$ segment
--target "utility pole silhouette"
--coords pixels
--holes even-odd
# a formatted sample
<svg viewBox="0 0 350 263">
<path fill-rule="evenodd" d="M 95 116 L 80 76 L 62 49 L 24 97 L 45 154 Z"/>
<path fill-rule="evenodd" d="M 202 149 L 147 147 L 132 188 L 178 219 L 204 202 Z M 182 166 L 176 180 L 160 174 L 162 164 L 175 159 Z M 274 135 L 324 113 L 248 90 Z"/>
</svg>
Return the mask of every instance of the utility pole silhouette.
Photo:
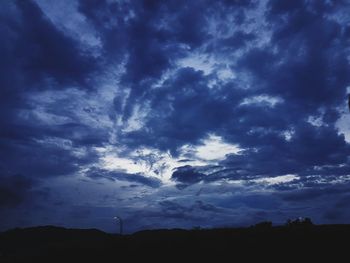
<svg viewBox="0 0 350 263">
<path fill-rule="evenodd" d="M 119 232 L 121 236 L 123 233 L 123 222 L 121 218 L 122 217 L 116 216 L 113 218 L 116 219 L 119 223 Z"/>
</svg>

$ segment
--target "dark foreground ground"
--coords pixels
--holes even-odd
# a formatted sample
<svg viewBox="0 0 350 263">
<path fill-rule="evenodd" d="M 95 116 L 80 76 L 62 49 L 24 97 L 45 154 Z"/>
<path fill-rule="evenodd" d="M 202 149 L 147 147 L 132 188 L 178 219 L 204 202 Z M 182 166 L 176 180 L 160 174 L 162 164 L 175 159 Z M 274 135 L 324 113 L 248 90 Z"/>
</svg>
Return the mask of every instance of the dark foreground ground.
<svg viewBox="0 0 350 263">
<path fill-rule="evenodd" d="M 187 230 L 174 229 L 170 230 L 162 230 L 144 231 L 122 236 L 109 234 L 93 229 L 88 230 L 59 228 L 50 226 L 11 230 L 0 234 L 0 263 L 13 262 L 129 262 L 136 258 L 140 262 L 147 262 L 157 260 L 168 262 L 193 259 L 197 262 L 202 260 L 220 262 L 246 262 L 252 258 L 256 262 L 271 260 L 280 262 L 307 261 L 313 262 L 321 258 L 325 262 L 350 262 L 350 225 L 320 225 L 322 226 L 270 227 L 255 227 L 235 229 Z"/>
</svg>

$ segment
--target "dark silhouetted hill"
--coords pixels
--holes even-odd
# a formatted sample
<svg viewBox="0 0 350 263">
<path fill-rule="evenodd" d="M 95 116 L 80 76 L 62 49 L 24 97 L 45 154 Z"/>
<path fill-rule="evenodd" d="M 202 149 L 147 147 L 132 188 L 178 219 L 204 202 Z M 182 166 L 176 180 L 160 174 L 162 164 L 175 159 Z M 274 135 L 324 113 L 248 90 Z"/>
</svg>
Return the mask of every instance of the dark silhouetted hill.
<svg viewBox="0 0 350 263">
<path fill-rule="evenodd" d="M 323 225 L 317 226 L 310 224 L 301 224 L 295 221 L 284 226 L 272 227 L 271 222 L 264 222 L 248 228 L 195 229 L 191 230 L 174 229 L 152 230 L 142 231 L 129 235 L 121 236 L 107 233 L 94 229 L 68 229 L 50 226 L 19 229 L 12 230 L 0 233 L 0 262 L 125 262 L 140 258 L 144 261 L 160 259 L 166 261 L 175 259 L 185 261 L 191 258 L 199 260 L 206 260 L 211 259 L 221 263 L 227 259 L 233 262 L 242 258 L 246 260 L 254 259 L 265 260 L 272 260 L 281 262 L 293 260 L 313 260 L 320 259 L 332 262 L 338 262 L 343 257 L 348 255 L 348 245 L 350 234 L 350 225 Z"/>
</svg>

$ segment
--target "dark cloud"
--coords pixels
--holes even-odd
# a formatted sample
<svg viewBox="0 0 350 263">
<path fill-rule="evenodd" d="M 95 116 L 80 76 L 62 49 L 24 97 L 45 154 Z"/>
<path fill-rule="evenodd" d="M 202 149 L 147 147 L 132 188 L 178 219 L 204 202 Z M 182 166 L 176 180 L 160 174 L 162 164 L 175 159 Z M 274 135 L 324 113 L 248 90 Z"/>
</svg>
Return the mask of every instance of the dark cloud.
<svg viewBox="0 0 350 263">
<path fill-rule="evenodd" d="M 173 173 L 171 178 L 176 181 L 179 182 L 183 183 L 179 185 L 180 188 L 185 186 L 199 182 L 203 180 L 205 176 L 204 174 L 197 171 L 196 170 L 195 168 L 188 165 L 180 167 L 178 167 Z"/>
<path fill-rule="evenodd" d="M 33 85 L 38 88 L 44 84 L 43 81 L 47 78 L 51 78 L 60 83 L 74 82 L 87 86 L 87 78 L 89 73 L 96 69 L 97 61 L 92 57 L 82 52 L 77 43 L 56 28 L 33 1 L 15 1 L 20 15 L 16 20 L 12 22 L 12 18 L 7 18 L 13 23 L 7 23 L 7 35 L 12 36 L 14 45 L 9 46 L 6 51 L 11 58 L 11 65 L 16 65 L 16 70 L 18 75 L 25 75 L 25 87 L 20 88 L 27 88 Z"/>
<path fill-rule="evenodd" d="M 237 49 L 242 48 L 246 46 L 246 44 L 255 39 L 256 36 L 254 34 L 250 33 L 246 33 L 242 31 L 239 31 L 237 32 L 231 36 L 223 40 L 222 43 L 224 49 L 229 49 L 225 51 L 228 52 L 231 48 L 231 51 Z"/>
<path fill-rule="evenodd" d="M 133 174 L 127 173 L 123 171 L 117 172 L 119 171 L 111 171 L 100 169 L 95 168 L 91 168 L 88 172 L 85 173 L 86 176 L 93 179 L 100 179 L 102 178 L 107 179 L 112 181 L 116 180 L 121 181 L 125 181 L 133 183 L 138 183 L 138 184 L 154 188 L 159 188 L 162 184 L 160 179 L 153 177 L 148 177 L 141 174 Z"/>
<path fill-rule="evenodd" d="M 232 112 L 232 106 L 241 99 L 245 91 L 220 89 L 211 89 L 207 86 L 208 78 L 201 72 L 187 67 L 178 70 L 173 78 L 168 79 L 164 84 L 163 88 L 157 91 L 151 91 L 149 98 L 152 106 L 151 111 L 146 120 L 145 129 L 129 133 L 125 139 L 126 144 L 130 141 L 139 145 L 155 146 L 164 150 L 169 149 L 175 154 L 178 147 L 188 143 L 192 143 L 196 144 L 198 140 L 206 136 L 210 132 L 218 131 L 226 122 L 228 117 Z M 146 127 L 152 127 L 150 130 Z"/>
<path fill-rule="evenodd" d="M 332 20 L 326 18 L 324 12 L 330 15 L 335 8 L 326 8 L 326 1 L 298 1 L 290 8 L 282 3 L 276 3 L 279 1 L 271 1 L 271 11 L 268 17 L 276 27 L 273 34 L 273 43 L 280 48 L 285 59 L 282 63 L 277 77 L 276 91 L 283 89 L 284 94 L 294 102 L 299 102 L 300 105 L 304 106 L 304 115 L 306 110 L 314 110 L 326 105 L 328 109 L 343 100 L 346 86 L 349 82 L 349 78 L 346 72 L 349 65 L 344 56 L 346 42 L 342 33 L 342 25 Z M 336 2 L 332 2 L 331 6 L 341 8 L 343 5 L 341 0 Z M 285 21 L 280 24 L 280 19 L 282 15 L 287 15 Z M 299 54 L 295 57 L 293 54 Z"/>
<path fill-rule="evenodd" d="M 199 220 L 205 216 L 211 213 L 219 213 L 223 211 L 221 209 L 209 203 L 204 202 L 200 200 L 196 201 L 186 205 L 181 204 L 177 202 L 166 200 L 168 201 L 163 201 L 159 202 L 162 214 L 161 217 L 168 218 L 178 219 L 183 220 Z"/>
<path fill-rule="evenodd" d="M 35 184 L 35 181 L 20 175 L 7 175 L 5 176 L 1 176 L 0 195 L 0 208 L 8 208 L 15 207 L 19 205 L 23 202 L 32 194 L 31 190 Z"/>
<path fill-rule="evenodd" d="M 183 189 L 188 186 L 201 182 L 208 183 L 227 179 L 232 180 L 239 180 L 243 179 L 247 180 L 256 178 L 257 176 L 250 171 L 245 170 L 241 167 L 226 167 L 222 165 L 195 166 L 186 165 L 186 166 L 177 167 L 175 171 L 172 174 L 171 179 L 178 183 L 177 186 L 179 189 Z"/>
<path fill-rule="evenodd" d="M 2 141 L 0 153 L 1 158 L 0 165 L 13 173 L 20 173 L 28 175 L 26 176 L 39 177 L 47 177 L 71 174 L 79 170 L 80 166 L 81 165 L 89 163 L 96 159 L 96 155 L 92 152 L 83 152 L 82 156 L 78 156 L 74 155 L 74 148 L 65 148 L 59 140 L 58 144 L 46 142 L 37 142 L 29 140 L 12 140 L 8 139 L 7 141 Z"/>
<path fill-rule="evenodd" d="M 34 1 L 16 1 L 6 6 L 9 12 L 2 12 L 0 19 L 4 22 L 0 28 L 1 41 L 1 57 L 0 68 L 2 73 L 0 79 L 1 90 L 0 101 L 0 119 L 1 123 L 0 140 L 1 148 L 0 153 L 2 166 L 14 173 L 21 173 L 31 176 L 45 176 L 66 174 L 76 171 L 80 162 L 70 150 L 58 148 L 53 145 L 36 142 L 47 137 L 52 137 L 68 139 L 67 130 L 77 129 L 70 127 L 49 127 L 40 125 L 33 119 L 26 119 L 20 116 L 21 112 L 33 110 L 34 106 L 28 103 L 27 98 L 34 91 L 56 89 L 64 89 L 64 85 L 80 85 L 84 90 L 89 87 L 88 78 L 97 68 L 97 61 L 88 54 L 84 53 L 76 42 L 54 26 Z M 90 135 L 86 136 L 81 132 L 80 141 L 85 139 L 84 143 L 88 143 L 86 137 L 94 137 Z M 64 104 L 59 106 L 64 109 Z"/>
<path fill-rule="evenodd" d="M 307 123 L 303 123 L 296 127 L 294 136 L 290 141 L 286 141 L 279 135 L 270 134 L 262 135 L 265 140 L 263 140 L 264 145 L 262 145 L 257 149 L 245 151 L 238 155 L 229 155 L 226 160 L 221 162 L 226 166 L 242 169 L 248 172 L 252 175 L 278 175 L 291 173 L 308 174 L 318 173 L 314 170 L 314 166 L 321 167 L 324 165 L 334 165 L 333 170 L 336 174 L 337 170 L 345 172 L 350 170 L 346 167 L 336 167 L 335 165 L 346 163 L 349 147 L 346 143 L 343 136 L 338 134 L 337 130 L 333 128 L 329 128 L 325 127 L 321 129 Z M 251 165 L 253 163 L 256 165 Z"/>
<path fill-rule="evenodd" d="M 324 186 L 322 186 L 306 187 L 303 189 L 299 189 L 295 191 L 292 191 L 288 193 L 282 193 L 281 196 L 286 200 L 296 202 L 302 202 L 307 200 L 319 198 L 325 196 L 329 197 L 333 196 L 332 199 L 336 198 L 337 199 L 339 194 L 346 193 L 349 191 L 349 185 L 350 184 L 347 183 L 343 184 L 331 184 Z"/>
<path fill-rule="evenodd" d="M 303 9 L 314 14 L 323 14 L 326 12 L 332 12 L 337 8 L 346 6 L 346 1 L 341 0 L 339 1 L 320 1 L 314 0 L 310 1 L 298 0 L 291 2 L 284 2 L 276 0 L 272 0 L 268 2 L 268 7 L 271 13 L 275 15 L 294 14 Z"/>
</svg>

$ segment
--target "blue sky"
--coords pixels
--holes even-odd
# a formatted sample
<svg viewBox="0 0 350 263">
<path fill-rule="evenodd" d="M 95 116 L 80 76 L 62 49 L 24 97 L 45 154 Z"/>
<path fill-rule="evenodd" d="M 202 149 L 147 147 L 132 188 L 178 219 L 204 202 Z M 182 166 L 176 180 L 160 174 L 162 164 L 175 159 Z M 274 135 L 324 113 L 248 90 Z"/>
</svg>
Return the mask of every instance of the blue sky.
<svg viewBox="0 0 350 263">
<path fill-rule="evenodd" d="M 52 224 L 66 227 L 95 228 L 111 232 L 118 231 L 113 217 L 117 215 L 124 219 L 126 232 L 155 228 L 245 226 L 266 220 L 282 225 L 287 219 L 302 216 L 312 218 L 315 223 L 350 223 L 350 115 L 347 105 L 347 95 L 350 91 L 350 4 L 344 0 L 267 0 L 177 1 L 71 0 L 29 0 L 25 1 L 2 1 L 0 11 L 0 192 L 1 231 L 9 228 Z"/>
</svg>

